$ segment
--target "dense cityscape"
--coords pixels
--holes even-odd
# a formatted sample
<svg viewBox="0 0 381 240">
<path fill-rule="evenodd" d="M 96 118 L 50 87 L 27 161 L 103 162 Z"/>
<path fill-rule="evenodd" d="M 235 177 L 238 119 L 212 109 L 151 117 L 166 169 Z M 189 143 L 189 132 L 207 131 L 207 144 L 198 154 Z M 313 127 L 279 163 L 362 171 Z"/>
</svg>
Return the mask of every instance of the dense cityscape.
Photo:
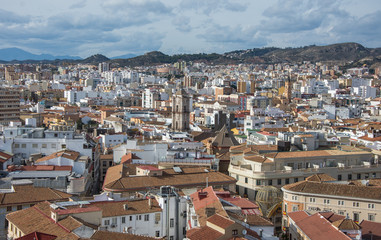
<svg viewBox="0 0 381 240">
<path fill-rule="evenodd" d="M 348 1 L 275 0 L 259 1 L 228 0 L 102 0 L 30 1 L 14 0 L 0 6 L 0 168 L 0 240 L 296 240 L 381 240 L 381 13 L 380 0 Z"/>
<path fill-rule="evenodd" d="M 378 162 L 381 146 L 380 103 L 380 67 L 369 69 L 367 65 L 342 71 L 340 66 L 321 62 L 263 64 L 213 65 L 202 61 L 181 63 L 133 67 L 114 67 L 112 62 L 101 62 L 97 64 L 69 64 L 63 65 L 21 63 L 2 65 L 1 114 L 2 133 L 0 141 L 1 171 L 1 216 L 2 236 L 14 239 L 40 234 L 52 236 L 46 239 L 162 239 L 301 239 L 312 238 L 318 229 L 328 236 L 340 238 L 365 239 L 378 237 L 381 218 L 377 211 L 380 207 L 381 167 Z"/>
</svg>

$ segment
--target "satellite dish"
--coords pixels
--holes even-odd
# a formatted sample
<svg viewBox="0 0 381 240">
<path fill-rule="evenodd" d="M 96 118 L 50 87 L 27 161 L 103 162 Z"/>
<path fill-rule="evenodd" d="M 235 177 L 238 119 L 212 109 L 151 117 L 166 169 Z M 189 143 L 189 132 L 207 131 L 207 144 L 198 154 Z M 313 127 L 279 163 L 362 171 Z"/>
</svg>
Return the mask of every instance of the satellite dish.
<svg viewBox="0 0 381 240">
<path fill-rule="evenodd" d="M 242 229 L 242 234 L 246 235 L 247 234 L 247 230 L 245 228 L 243 231 Z"/>
</svg>

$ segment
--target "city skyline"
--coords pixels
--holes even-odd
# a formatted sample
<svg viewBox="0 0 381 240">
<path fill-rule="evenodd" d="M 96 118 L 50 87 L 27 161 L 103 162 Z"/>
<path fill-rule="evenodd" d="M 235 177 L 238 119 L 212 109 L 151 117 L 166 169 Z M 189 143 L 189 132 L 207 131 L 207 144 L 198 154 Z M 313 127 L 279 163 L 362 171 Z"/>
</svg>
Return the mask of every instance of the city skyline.
<svg viewBox="0 0 381 240">
<path fill-rule="evenodd" d="M 222 53 L 233 50 L 261 47 L 297 47 L 315 44 L 322 45 L 344 42 L 357 42 L 367 47 L 380 47 L 381 21 L 381 2 L 372 0 L 364 1 L 288 1 L 284 4 L 280 1 L 198 1 L 184 0 L 179 2 L 166 0 L 122 1 L 115 0 L 105 1 L 70 1 L 49 2 L 44 0 L 30 2 L 14 1 L 3 5 L 0 9 L 1 15 L 0 20 L 1 30 L 0 48 L 17 47 L 36 54 L 73 55 L 84 57 L 97 53 L 111 57 L 126 54 L 142 54 L 146 52 L 158 50 L 168 54 L 210 52 Z"/>
</svg>

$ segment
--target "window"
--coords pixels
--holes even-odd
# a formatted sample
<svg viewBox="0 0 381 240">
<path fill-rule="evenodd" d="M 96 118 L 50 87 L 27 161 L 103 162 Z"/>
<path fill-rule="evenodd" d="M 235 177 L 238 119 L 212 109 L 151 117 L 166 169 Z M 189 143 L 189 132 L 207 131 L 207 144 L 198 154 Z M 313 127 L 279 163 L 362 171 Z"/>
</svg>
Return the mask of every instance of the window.
<svg viewBox="0 0 381 240">
<path fill-rule="evenodd" d="M 298 178 L 294 178 L 294 182 L 298 182 Z"/>
<path fill-rule="evenodd" d="M 281 185 L 282 183 L 282 179 L 278 179 L 277 182 L 278 185 Z"/>
<path fill-rule="evenodd" d="M 130 216 L 129 219 L 129 221 L 132 221 L 132 216 Z"/>
<path fill-rule="evenodd" d="M 248 183 L 248 179 L 249 178 L 245 177 L 245 183 Z"/>
<path fill-rule="evenodd" d="M 344 211 L 338 211 L 338 214 L 341 215 L 345 215 Z"/>
<path fill-rule="evenodd" d="M 285 184 L 289 184 L 289 178 L 286 178 L 285 180 Z"/>
<path fill-rule="evenodd" d="M 299 210 L 299 209 L 298 205 L 293 205 L 292 208 L 293 213 L 294 212 Z"/>
<path fill-rule="evenodd" d="M 348 174 L 348 180 L 352 180 L 352 174 Z"/>
<path fill-rule="evenodd" d="M 11 212 L 12 210 L 12 206 L 7 206 L 7 212 Z"/>
<path fill-rule="evenodd" d="M 342 179 L 342 175 L 340 173 L 338 176 L 338 181 L 341 181 Z"/>
<path fill-rule="evenodd" d="M 42 144 L 42 148 L 47 148 L 47 144 Z"/>
<path fill-rule="evenodd" d="M 105 227 L 106 226 L 110 225 L 110 220 L 105 220 L 104 223 Z"/>
<path fill-rule="evenodd" d="M 375 221 L 375 214 L 368 214 L 368 220 L 371 221 Z"/>
<path fill-rule="evenodd" d="M 174 237 L 172 236 L 170 236 L 170 240 L 174 240 Z"/>
<path fill-rule="evenodd" d="M 357 174 L 357 179 L 361 179 L 361 174 L 359 174 L 361 173 Z"/>
<path fill-rule="evenodd" d="M 160 218 L 160 213 L 155 213 L 155 224 L 157 224 L 161 221 L 160 220 L 161 216 Z"/>
<path fill-rule="evenodd" d="M 32 148 L 38 148 L 38 144 L 32 144 Z"/>
<path fill-rule="evenodd" d="M 353 213 L 353 220 L 357 222 L 359 221 L 359 213 Z"/>
<path fill-rule="evenodd" d="M 160 237 L 160 231 L 156 231 L 155 233 L 155 237 Z"/>
<path fill-rule="evenodd" d="M 324 199 L 324 204 L 329 205 L 330 203 L 330 199 Z"/>
<path fill-rule="evenodd" d="M 292 200 L 296 201 L 297 199 L 298 201 L 298 197 L 296 196 L 292 196 Z"/>
<path fill-rule="evenodd" d="M 121 222 L 124 223 L 126 222 L 126 218 L 124 217 L 123 216 Z"/>
<path fill-rule="evenodd" d="M 17 210 L 22 210 L 22 205 L 17 205 Z"/>
<path fill-rule="evenodd" d="M 144 221 L 149 221 L 149 214 L 145 214 L 147 215 L 144 215 Z"/>
<path fill-rule="evenodd" d="M 237 229 L 233 229 L 232 232 L 232 234 L 233 236 L 238 235 L 238 230 Z"/>
<path fill-rule="evenodd" d="M 66 144 L 62 144 L 61 147 L 62 149 L 66 149 Z"/>
<path fill-rule="evenodd" d="M 141 215 L 136 215 L 136 220 L 141 220 Z"/>
<path fill-rule="evenodd" d="M 268 185 L 271 186 L 272 186 L 272 179 L 268 180 Z"/>
<path fill-rule="evenodd" d="M 259 179 L 256 180 L 256 185 L 259 186 L 261 185 L 261 180 Z"/>
<path fill-rule="evenodd" d="M 353 202 L 353 207 L 359 207 L 359 202 Z"/>
<path fill-rule="evenodd" d="M 173 228 L 174 226 L 174 219 L 172 217 L 170 220 L 170 227 Z"/>
<path fill-rule="evenodd" d="M 51 146 L 51 148 L 56 148 L 56 144 L 54 143 L 52 143 Z"/>
<path fill-rule="evenodd" d="M 112 225 L 116 225 L 117 223 L 117 218 L 112 218 Z"/>
<path fill-rule="evenodd" d="M 338 203 L 338 205 L 343 206 L 344 206 L 344 201 L 343 200 L 339 200 Z"/>
<path fill-rule="evenodd" d="M 375 204 L 368 204 L 368 208 L 373 209 L 375 208 Z"/>
<path fill-rule="evenodd" d="M 308 200 L 312 203 L 315 203 L 316 201 L 316 199 L 315 198 L 311 198 Z"/>
<path fill-rule="evenodd" d="M 237 173 L 236 178 L 236 180 L 239 181 L 239 175 Z"/>
<path fill-rule="evenodd" d="M 15 144 L 15 148 L 19 148 L 21 146 L 19 144 Z"/>
<path fill-rule="evenodd" d="M 21 148 L 26 148 L 26 144 L 21 144 Z"/>
</svg>

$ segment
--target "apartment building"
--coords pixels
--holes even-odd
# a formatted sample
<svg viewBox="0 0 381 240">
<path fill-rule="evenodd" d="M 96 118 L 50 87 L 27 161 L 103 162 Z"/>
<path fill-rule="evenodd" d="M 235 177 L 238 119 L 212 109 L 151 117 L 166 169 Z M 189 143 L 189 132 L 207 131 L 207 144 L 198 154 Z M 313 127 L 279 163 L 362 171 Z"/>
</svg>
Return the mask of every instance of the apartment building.
<svg viewBox="0 0 381 240">
<path fill-rule="evenodd" d="M 349 182 L 345 181 L 325 181 L 326 176 L 317 176 L 315 175 L 303 181 L 286 185 L 282 187 L 283 195 L 283 208 L 284 218 L 289 213 L 299 211 L 307 211 L 311 213 L 326 211 L 330 211 L 340 215 L 347 216 L 357 222 L 364 220 L 379 222 L 381 221 L 381 215 L 377 214 L 381 208 L 381 202 L 380 198 L 381 194 L 381 180 L 379 179 L 362 180 Z"/>
<path fill-rule="evenodd" d="M 0 89 L 0 124 L 4 125 L 8 125 L 12 121 L 19 121 L 20 113 L 20 93 L 17 89 L 1 88 Z"/>
<path fill-rule="evenodd" d="M 355 148 L 347 151 L 339 150 L 323 150 L 307 151 L 285 152 L 278 152 L 258 153 L 257 151 L 251 150 L 249 146 L 240 146 L 230 148 L 230 156 L 229 175 L 237 180 L 236 187 L 236 191 L 241 195 L 249 197 L 251 199 L 255 199 L 256 193 L 262 186 L 270 186 L 281 187 L 288 184 L 298 182 L 313 174 L 324 173 L 328 174 L 334 178 L 340 180 L 348 180 L 377 178 L 381 178 L 381 166 L 374 159 L 372 153 Z"/>
</svg>

